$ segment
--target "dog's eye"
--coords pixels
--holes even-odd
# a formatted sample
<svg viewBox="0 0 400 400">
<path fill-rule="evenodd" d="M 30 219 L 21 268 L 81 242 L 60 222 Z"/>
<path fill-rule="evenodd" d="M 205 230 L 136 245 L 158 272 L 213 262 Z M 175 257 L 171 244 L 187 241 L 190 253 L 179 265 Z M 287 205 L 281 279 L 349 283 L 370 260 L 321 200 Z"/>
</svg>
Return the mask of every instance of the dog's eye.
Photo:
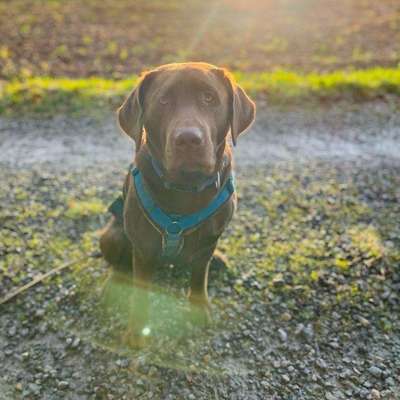
<svg viewBox="0 0 400 400">
<path fill-rule="evenodd" d="M 159 99 L 160 104 L 164 105 L 168 104 L 168 97 L 164 95 L 162 95 Z"/>
<path fill-rule="evenodd" d="M 215 98 L 212 92 L 208 91 L 204 92 L 203 91 L 202 97 L 203 101 L 207 104 L 210 104 L 214 102 Z"/>
</svg>

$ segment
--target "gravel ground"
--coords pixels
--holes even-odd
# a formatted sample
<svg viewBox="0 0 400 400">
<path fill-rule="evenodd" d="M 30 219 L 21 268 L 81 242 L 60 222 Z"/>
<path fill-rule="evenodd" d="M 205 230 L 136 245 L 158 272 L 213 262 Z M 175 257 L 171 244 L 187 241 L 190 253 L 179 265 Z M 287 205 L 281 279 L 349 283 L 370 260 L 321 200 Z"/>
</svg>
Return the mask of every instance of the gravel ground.
<svg viewBox="0 0 400 400">
<path fill-rule="evenodd" d="M 236 152 L 240 202 L 238 214 L 221 241 L 221 250 L 230 258 L 228 269 L 213 263 L 210 286 L 215 322 L 209 329 L 187 322 L 182 291 L 187 284 L 187 271 L 177 268 L 158 272 L 159 289 L 152 296 L 152 333 L 149 346 L 141 350 L 130 350 L 119 344 L 118 335 L 124 327 L 124 309 L 106 313 L 108 305 L 101 302 L 99 291 L 107 276 L 107 269 L 101 258 L 80 259 L 97 250 L 97 230 L 106 221 L 105 206 L 119 190 L 131 150 L 131 144 L 122 136 L 118 136 L 112 120 L 100 121 L 59 117 L 49 121 L 0 120 L 0 162 L 2 166 L 2 184 L 0 190 L 0 297 L 37 275 L 69 261 L 80 260 L 73 267 L 18 296 L 15 300 L 0 306 L 0 399 L 374 399 L 398 399 L 400 387 L 400 312 L 398 293 L 400 289 L 400 228 L 398 219 L 400 198 L 400 117 L 393 107 L 374 102 L 345 111 L 339 107 L 316 111 L 276 110 L 260 111 L 254 131 L 241 141 Z"/>
<path fill-rule="evenodd" d="M 341 104 L 324 109 L 292 109 L 288 110 L 266 109 L 264 105 L 260 105 L 256 123 L 249 134 L 241 139 L 235 155 L 236 161 L 238 165 L 259 164 L 288 160 L 303 161 L 320 159 L 330 161 L 356 160 L 369 162 L 383 159 L 398 162 L 400 158 L 400 104 L 396 103 L 391 105 L 374 102 L 361 105 L 354 105 L 352 109 Z M 49 120 L 30 120 L 0 119 L 0 163 L 16 167 L 27 167 L 40 164 L 50 164 L 52 169 L 78 169 L 105 163 L 110 163 L 125 166 L 130 162 L 132 151 L 131 141 L 119 131 L 114 118 L 99 121 L 87 118 L 74 118 L 59 116 Z"/>
</svg>

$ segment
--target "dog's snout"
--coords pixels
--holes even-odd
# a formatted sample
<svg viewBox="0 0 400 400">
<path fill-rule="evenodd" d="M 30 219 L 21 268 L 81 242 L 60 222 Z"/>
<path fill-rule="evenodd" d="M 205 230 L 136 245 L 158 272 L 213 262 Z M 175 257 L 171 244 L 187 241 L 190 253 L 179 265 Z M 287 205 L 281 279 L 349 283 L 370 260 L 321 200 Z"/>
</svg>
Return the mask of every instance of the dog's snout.
<svg viewBox="0 0 400 400">
<path fill-rule="evenodd" d="M 188 128 L 180 129 L 177 133 L 175 141 L 175 144 L 180 147 L 195 147 L 199 146 L 203 144 L 203 137 L 202 133 L 200 129 L 196 127 L 192 127 Z"/>
</svg>

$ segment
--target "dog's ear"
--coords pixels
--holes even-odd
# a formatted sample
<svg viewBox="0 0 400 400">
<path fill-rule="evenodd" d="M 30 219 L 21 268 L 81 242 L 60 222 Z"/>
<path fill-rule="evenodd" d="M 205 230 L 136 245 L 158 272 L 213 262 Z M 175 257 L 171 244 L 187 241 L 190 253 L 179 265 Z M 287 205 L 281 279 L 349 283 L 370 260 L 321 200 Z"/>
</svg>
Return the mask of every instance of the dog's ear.
<svg viewBox="0 0 400 400">
<path fill-rule="evenodd" d="M 233 145 L 236 145 L 238 136 L 247 130 L 253 122 L 255 118 L 256 108 L 255 104 L 238 84 L 227 70 L 218 67 L 215 71 L 219 77 L 223 80 L 228 89 L 229 93 L 230 108 L 229 112 L 230 122 L 230 127 Z"/>
<path fill-rule="evenodd" d="M 131 92 L 117 112 L 119 124 L 122 130 L 135 141 L 136 147 L 136 151 L 138 151 L 142 143 L 143 131 L 144 125 L 143 127 L 144 99 L 145 93 L 148 86 L 156 71 L 151 71 L 142 75 L 135 89 Z"/>
</svg>

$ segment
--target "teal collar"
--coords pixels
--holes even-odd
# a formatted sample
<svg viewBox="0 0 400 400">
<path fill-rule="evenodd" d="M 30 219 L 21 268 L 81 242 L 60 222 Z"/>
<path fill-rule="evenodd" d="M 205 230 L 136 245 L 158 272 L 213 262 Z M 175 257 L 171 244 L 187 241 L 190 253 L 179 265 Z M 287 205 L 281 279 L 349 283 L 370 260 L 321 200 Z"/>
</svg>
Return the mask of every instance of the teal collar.
<svg viewBox="0 0 400 400">
<path fill-rule="evenodd" d="M 159 231 L 162 236 L 162 253 L 161 258 L 164 260 L 172 260 L 179 256 L 184 244 L 184 236 L 186 232 L 195 228 L 211 216 L 224 204 L 230 199 L 235 190 L 233 173 L 231 173 L 225 183 L 214 198 L 207 206 L 196 212 L 189 215 L 169 214 L 159 207 L 145 187 L 142 174 L 137 167 L 131 170 L 136 193 L 139 201 L 147 217 L 154 227 Z"/>
</svg>

